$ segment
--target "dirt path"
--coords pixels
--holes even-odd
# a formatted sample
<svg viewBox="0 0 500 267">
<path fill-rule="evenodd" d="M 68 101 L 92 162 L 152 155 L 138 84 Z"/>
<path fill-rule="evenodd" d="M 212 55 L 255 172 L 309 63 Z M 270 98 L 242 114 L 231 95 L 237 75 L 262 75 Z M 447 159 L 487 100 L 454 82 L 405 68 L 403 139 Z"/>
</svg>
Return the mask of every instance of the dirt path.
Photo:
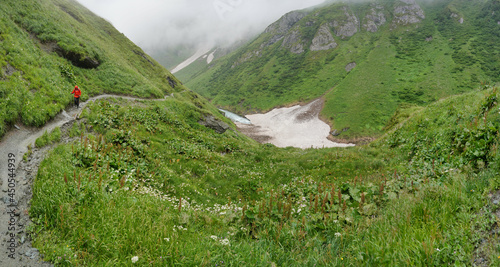
<svg viewBox="0 0 500 267">
<path fill-rule="evenodd" d="M 252 123 L 251 125 L 237 124 L 239 130 L 246 135 L 261 143 L 271 143 L 279 147 L 284 147 L 291 146 L 305 149 L 306 148 L 346 147 L 354 145 L 352 144 L 335 143 L 327 139 L 330 134 L 330 127 L 325 123 L 319 119 L 319 114 L 323 106 L 323 99 L 320 98 L 306 105 L 302 106 L 297 105 L 292 107 L 275 109 L 265 114 L 245 115 Z"/>
<path fill-rule="evenodd" d="M 30 202 L 32 195 L 32 189 L 33 181 L 37 173 L 39 165 L 49 148 L 39 149 L 33 149 L 33 153 L 28 162 L 23 162 L 23 156 L 28 150 L 27 148 L 30 143 L 34 148 L 34 143 L 38 137 L 42 136 L 45 131 L 49 132 L 56 128 L 65 125 L 69 126 L 79 115 L 88 103 L 99 99 L 110 98 L 120 98 L 128 100 L 148 100 L 137 98 L 124 96 L 110 95 L 102 95 L 90 99 L 86 102 L 80 104 L 80 108 L 71 107 L 64 110 L 42 128 L 33 128 L 22 126 L 17 126 L 5 135 L 0 142 L 0 181 L 1 185 L 0 212 L 0 230 L 1 238 L 0 266 L 4 267 L 35 266 L 52 266 L 52 264 L 46 262 L 42 262 L 39 251 L 31 246 L 31 240 L 26 231 L 26 226 L 30 224 L 29 211 Z M 165 99 L 154 99 L 151 101 L 161 101 Z"/>
</svg>

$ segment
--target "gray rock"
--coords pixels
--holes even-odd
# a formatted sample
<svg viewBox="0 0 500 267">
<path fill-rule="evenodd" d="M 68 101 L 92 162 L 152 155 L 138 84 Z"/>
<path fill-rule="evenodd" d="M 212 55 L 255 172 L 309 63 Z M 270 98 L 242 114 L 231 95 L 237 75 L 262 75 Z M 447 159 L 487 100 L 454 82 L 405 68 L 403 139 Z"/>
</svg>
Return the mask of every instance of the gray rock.
<svg viewBox="0 0 500 267">
<path fill-rule="evenodd" d="M 347 64 L 345 68 L 346 72 L 349 72 L 357 66 L 358 65 L 354 62 L 350 62 L 352 63 Z"/>
<path fill-rule="evenodd" d="M 212 129 L 216 131 L 217 133 L 221 134 L 225 132 L 226 130 L 230 128 L 228 124 L 216 118 L 212 115 L 205 115 L 202 120 L 201 120 L 198 122 L 199 124 Z"/>
<path fill-rule="evenodd" d="M 335 35 L 344 39 L 353 36 L 358 30 L 359 25 L 359 21 L 357 17 L 353 14 L 349 14 L 347 7 L 343 7 L 345 18 L 341 20 L 337 20 L 333 21 L 330 25 L 334 28 Z"/>
<path fill-rule="evenodd" d="M 282 45 L 283 48 L 285 48 L 289 49 L 292 53 L 299 54 L 303 52 L 304 52 L 304 50 L 302 42 L 302 36 L 299 30 L 295 28 L 295 30 L 290 31 L 284 38 Z"/>
<path fill-rule="evenodd" d="M 329 50 L 337 47 L 337 44 L 334 39 L 332 35 L 328 26 L 326 25 L 322 25 L 318 31 L 318 32 L 312 41 L 310 48 L 311 51 Z"/>
<path fill-rule="evenodd" d="M 267 43 L 264 44 L 264 47 L 270 46 L 283 39 L 285 36 L 295 25 L 298 22 L 308 14 L 307 12 L 293 11 L 286 14 L 282 17 L 276 22 L 272 24 L 267 28 L 266 27 L 265 33 L 269 33 L 273 34 Z"/>
<path fill-rule="evenodd" d="M 372 32 L 377 32 L 379 27 L 386 23 L 386 18 L 384 12 L 384 8 L 381 6 L 375 6 L 369 11 L 371 12 L 367 14 L 365 18 L 365 23 L 363 26 L 367 31 Z"/>
<path fill-rule="evenodd" d="M 35 259 L 40 256 L 38 255 L 40 254 L 38 250 L 39 249 L 33 248 L 29 249 L 25 254 L 25 256 L 31 258 L 31 259 Z"/>
<path fill-rule="evenodd" d="M 399 5 L 396 5 L 394 11 L 394 17 L 393 24 L 398 25 L 405 25 L 417 23 L 421 22 L 422 19 L 425 19 L 425 14 L 421 7 L 413 0 L 400 0 Z"/>
<path fill-rule="evenodd" d="M 307 15 L 309 13 L 297 11 L 293 11 L 286 14 L 276 22 L 272 24 L 267 28 L 266 27 L 265 33 L 271 33 L 284 35 L 285 34 L 299 21 Z"/>
</svg>

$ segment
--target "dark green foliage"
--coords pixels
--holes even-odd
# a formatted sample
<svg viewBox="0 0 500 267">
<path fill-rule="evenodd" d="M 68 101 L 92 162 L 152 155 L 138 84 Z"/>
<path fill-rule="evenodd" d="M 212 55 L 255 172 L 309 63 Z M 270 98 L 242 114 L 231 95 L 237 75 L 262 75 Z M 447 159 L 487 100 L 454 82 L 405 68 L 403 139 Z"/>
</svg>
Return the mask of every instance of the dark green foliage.
<svg viewBox="0 0 500 267">
<path fill-rule="evenodd" d="M 276 34 L 268 31 L 232 54 L 213 63 L 211 67 L 193 76 L 187 81 L 187 85 L 209 98 L 216 104 L 239 113 L 267 111 L 275 107 L 312 100 L 328 92 L 322 116 L 337 129 L 349 127 L 350 131 L 343 134 L 341 138 L 352 138 L 366 136 L 379 136 L 384 126 L 399 104 L 415 104 L 424 106 L 444 97 L 470 91 L 482 82 L 496 82 L 500 80 L 499 54 L 500 48 L 499 5 L 497 1 L 476 2 L 461 0 L 444 0 L 440 1 L 419 1 L 426 18 L 419 23 L 407 25 L 394 25 L 391 20 L 396 1 L 377 1 L 387 20 L 375 33 L 369 32 L 364 28 L 365 18 L 373 6 L 369 3 L 333 3 L 312 11 L 294 25 L 288 33 L 297 30 L 301 33 L 301 41 L 305 51 L 298 55 L 283 46 L 283 38 L 270 46 L 266 46 Z M 322 24 L 344 23 L 346 19 L 344 7 L 348 12 L 356 15 L 361 22 L 356 35 L 342 39 L 331 31 L 338 47 L 327 51 L 309 51 L 312 39 Z M 346 74 L 345 65 L 356 62 L 356 68 Z"/>
<path fill-rule="evenodd" d="M 189 91 L 162 102 L 144 102 L 139 106 L 127 101 L 101 101 L 90 105 L 86 116 L 89 126 L 73 125 L 83 133 L 76 142 L 58 147 L 42 164 L 36 180 L 30 213 L 36 226 L 35 243 L 50 261 L 73 265 L 104 264 L 112 260 L 126 266 L 134 256 L 151 265 L 202 265 L 206 263 L 236 265 L 263 265 L 273 262 L 279 265 L 302 266 L 319 262 L 323 265 L 381 266 L 416 265 L 440 266 L 444 264 L 466 265 L 475 259 L 479 244 L 487 245 L 482 254 L 492 266 L 498 263 L 496 247 L 498 243 L 490 231 L 497 221 L 487 195 L 497 194 L 500 183 L 498 176 L 500 158 L 498 154 L 500 121 L 497 90 L 486 86 L 477 91 L 443 100 L 424 108 L 413 105 L 400 105 L 385 137 L 367 146 L 345 149 L 313 149 L 277 148 L 271 145 L 259 145 L 231 131 L 220 135 L 196 122 L 205 111 L 192 102 L 199 99 Z M 100 134 L 85 132 L 84 128 L 99 130 Z M 66 260 L 65 254 L 74 256 Z"/>
<path fill-rule="evenodd" d="M 145 54 L 135 45 L 103 19 L 98 17 L 73 0 L 65 0 L 21 1 L 8 0 L 0 2 L 0 137 L 14 121 L 20 119 L 24 123 L 31 126 L 41 126 L 72 102 L 71 90 L 77 85 L 82 89 L 82 101 L 96 94 L 109 93 L 134 95 L 147 98 L 158 98 L 170 93 L 185 89 L 170 73 Z"/>
</svg>

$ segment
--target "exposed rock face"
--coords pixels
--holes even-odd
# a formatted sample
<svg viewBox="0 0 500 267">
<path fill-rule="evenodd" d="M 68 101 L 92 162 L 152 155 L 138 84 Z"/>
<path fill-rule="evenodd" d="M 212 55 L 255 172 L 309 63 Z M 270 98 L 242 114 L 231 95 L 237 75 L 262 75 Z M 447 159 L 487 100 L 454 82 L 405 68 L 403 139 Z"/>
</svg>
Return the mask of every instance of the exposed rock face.
<svg viewBox="0 0 500 267">
<path fill-rule="evenodd" d="M 458 14 L 454 13 L 453 13 L 449 16 L 452 18 L 458 18 L 458 22 L 461 24 L 465 23 L 464 22 L 464 18 L 459 16 Z"/>
<path fill-rule="evenodd" d="M 372 32 L 377 32 L 379 27 L 386 23 L 386 18 L 384 12 L 384 8 L 381 6 L 376 6 L 371 9 L 370 13 L 367 14 L 365 18 L 365 23 L 363 26 L 367 31 Z"/>
<path fill-rule="evenodd" d="M 343 39 L 353 36 L 358 30 L 359 25 L 359 21 L 357 17 L 353 14 L 349 14 L 347 7 L 343 7 L 344 13 L 346 17 L 343 20 L 339 21 L 335 20 L 330 24 L 334 29 L 336 36 L 340 37 Z"/>
<path fill-rule="evenodd" d="M 170 86 L 170 87 L 175 88 L 177 86 L 177 82 L 174 80 L 169 76 L 167 76 L 167 80 Z"/>
<path fill-rule="evenodd" d="M 334 39 L 332 35 L 328 26 L 329 25 L 323 24 L 320 28 L 318 32 L 312 41 L 312 45 L 310 46 L 310 50 L 312 51 L 316 51 L 333 49 L 337 47 L 337 44 Z"/>
<path fill-rule="evenodd" d="M 307 12 L 293 11 L 286 14 L 279 20 L 267 27 L 264 33 L 271 33 L 272 35 L 270 39 L 265 43 L 261 45 L 259 50 L 249 52 L 243 55 L 238 61 L 233 64 L 231 68 L 234 68 L 241 64 L 245 62 L 261 55 L 261 51 L 266 47 L 270 46 L 284 39 L 282 46 L 288 48 L 293 53 L 299 54 L 304 52 L 303 45 L 299 43 L 297 44 L 300 38 L 300 32 L 289 32 L 295 25 L 298 22 L 308 14 Z"/>
<path fill-rule="evenodd" d="M 286 33 L 298 22 L 308 14 L 304 12 L 294 11 L 284 15 L 281 19 L 274 23 L 269 26 L 265 31 L 265 33 L 272 33 L 274 34 L 265 46 L 269 46 L 279 41 L 284 38 Z"/>
<path fill-rule="evenodd" d="M 88 56 L 80 55 L 82 54 L 71 51 L 67 51 L 58 46 L 55 52 L 60 56 L 65 58 L 71 62 L 74 66 L 81 68 L 90 69 L 94 69 L 100 66 L 101 63 L 97 60 Z"/>
<path fill-rule="evenodd" d="M 223 122 L 216 118 L 212 115 L 205 115 L 203 118 L 203 119 L 198 122 L 199 124 L 212 129 L 216 131 L 217 133 L 221 134 L 225 132 L 226 130 L 230 128 L 229 125 L 224 122 Z"/>
<path fill-rule="evenodd" d="M 302 43 L 302 36 L 299 30 L 295 29 L 287 34 L 284 39 L 282 45 L 282 47 L 290 49 L 291 52 L 297 54 L 304 52 L 304 46 Z"/>
<path fill-rule="evenodd" d="M 405 25 L 417 23 L 421 22 L 422 19 L 425 19 L 425 14 L 421 7 L 413 0 L 400 0 L 400 3 L 395 6 L 394 13 L 394 19 L 393 24 L 400 25 Z"/>
<path fill-rule="evenodd" d="M 155 66 L 155 65 L 146 55 L 146 54 L 141 51 L 137 50 L 133 50 L 134 53 L 140 56 L 148 62 L 153 66 Z"/>
</svg>

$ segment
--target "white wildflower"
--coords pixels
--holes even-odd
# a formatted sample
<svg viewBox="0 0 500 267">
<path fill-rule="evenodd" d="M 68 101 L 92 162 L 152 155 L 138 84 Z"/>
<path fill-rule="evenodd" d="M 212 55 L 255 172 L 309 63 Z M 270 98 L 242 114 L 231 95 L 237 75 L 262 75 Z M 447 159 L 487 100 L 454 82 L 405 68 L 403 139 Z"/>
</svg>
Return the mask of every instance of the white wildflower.
<svg viewBox="0 0 500 267">
<path fill-rule="evenodd" d="M 217 240 L 219 238 L 217 236 L 213 235 L 209 237 L 213 239 L 213 240 Z"/>
<path fill-rule="evenodd" d="M 170 238 L 164 238 L 164 241 L 165 239 L 168 243 L 170 240 Z"/>
<path fill-rule="evenodd" d="M 336 233 L 335 234 L 336 237 L 340 237 L 341 235 L 342 234 L 338 232 Z"/>
<path fill-rule="evenodd" d="M 225 245 L 230 246 L 229 240 L 227 238 L 225 239 L 224 239 L 220 241 L 222 245 Z"/>
<path fill-rule="evenodd" d="M 135 263 L 139 260 L 138 256 L 133 256 L 135 257 L 132 257 L 131 261 L 133 262 L 131 263 Z"/>
</svg>

